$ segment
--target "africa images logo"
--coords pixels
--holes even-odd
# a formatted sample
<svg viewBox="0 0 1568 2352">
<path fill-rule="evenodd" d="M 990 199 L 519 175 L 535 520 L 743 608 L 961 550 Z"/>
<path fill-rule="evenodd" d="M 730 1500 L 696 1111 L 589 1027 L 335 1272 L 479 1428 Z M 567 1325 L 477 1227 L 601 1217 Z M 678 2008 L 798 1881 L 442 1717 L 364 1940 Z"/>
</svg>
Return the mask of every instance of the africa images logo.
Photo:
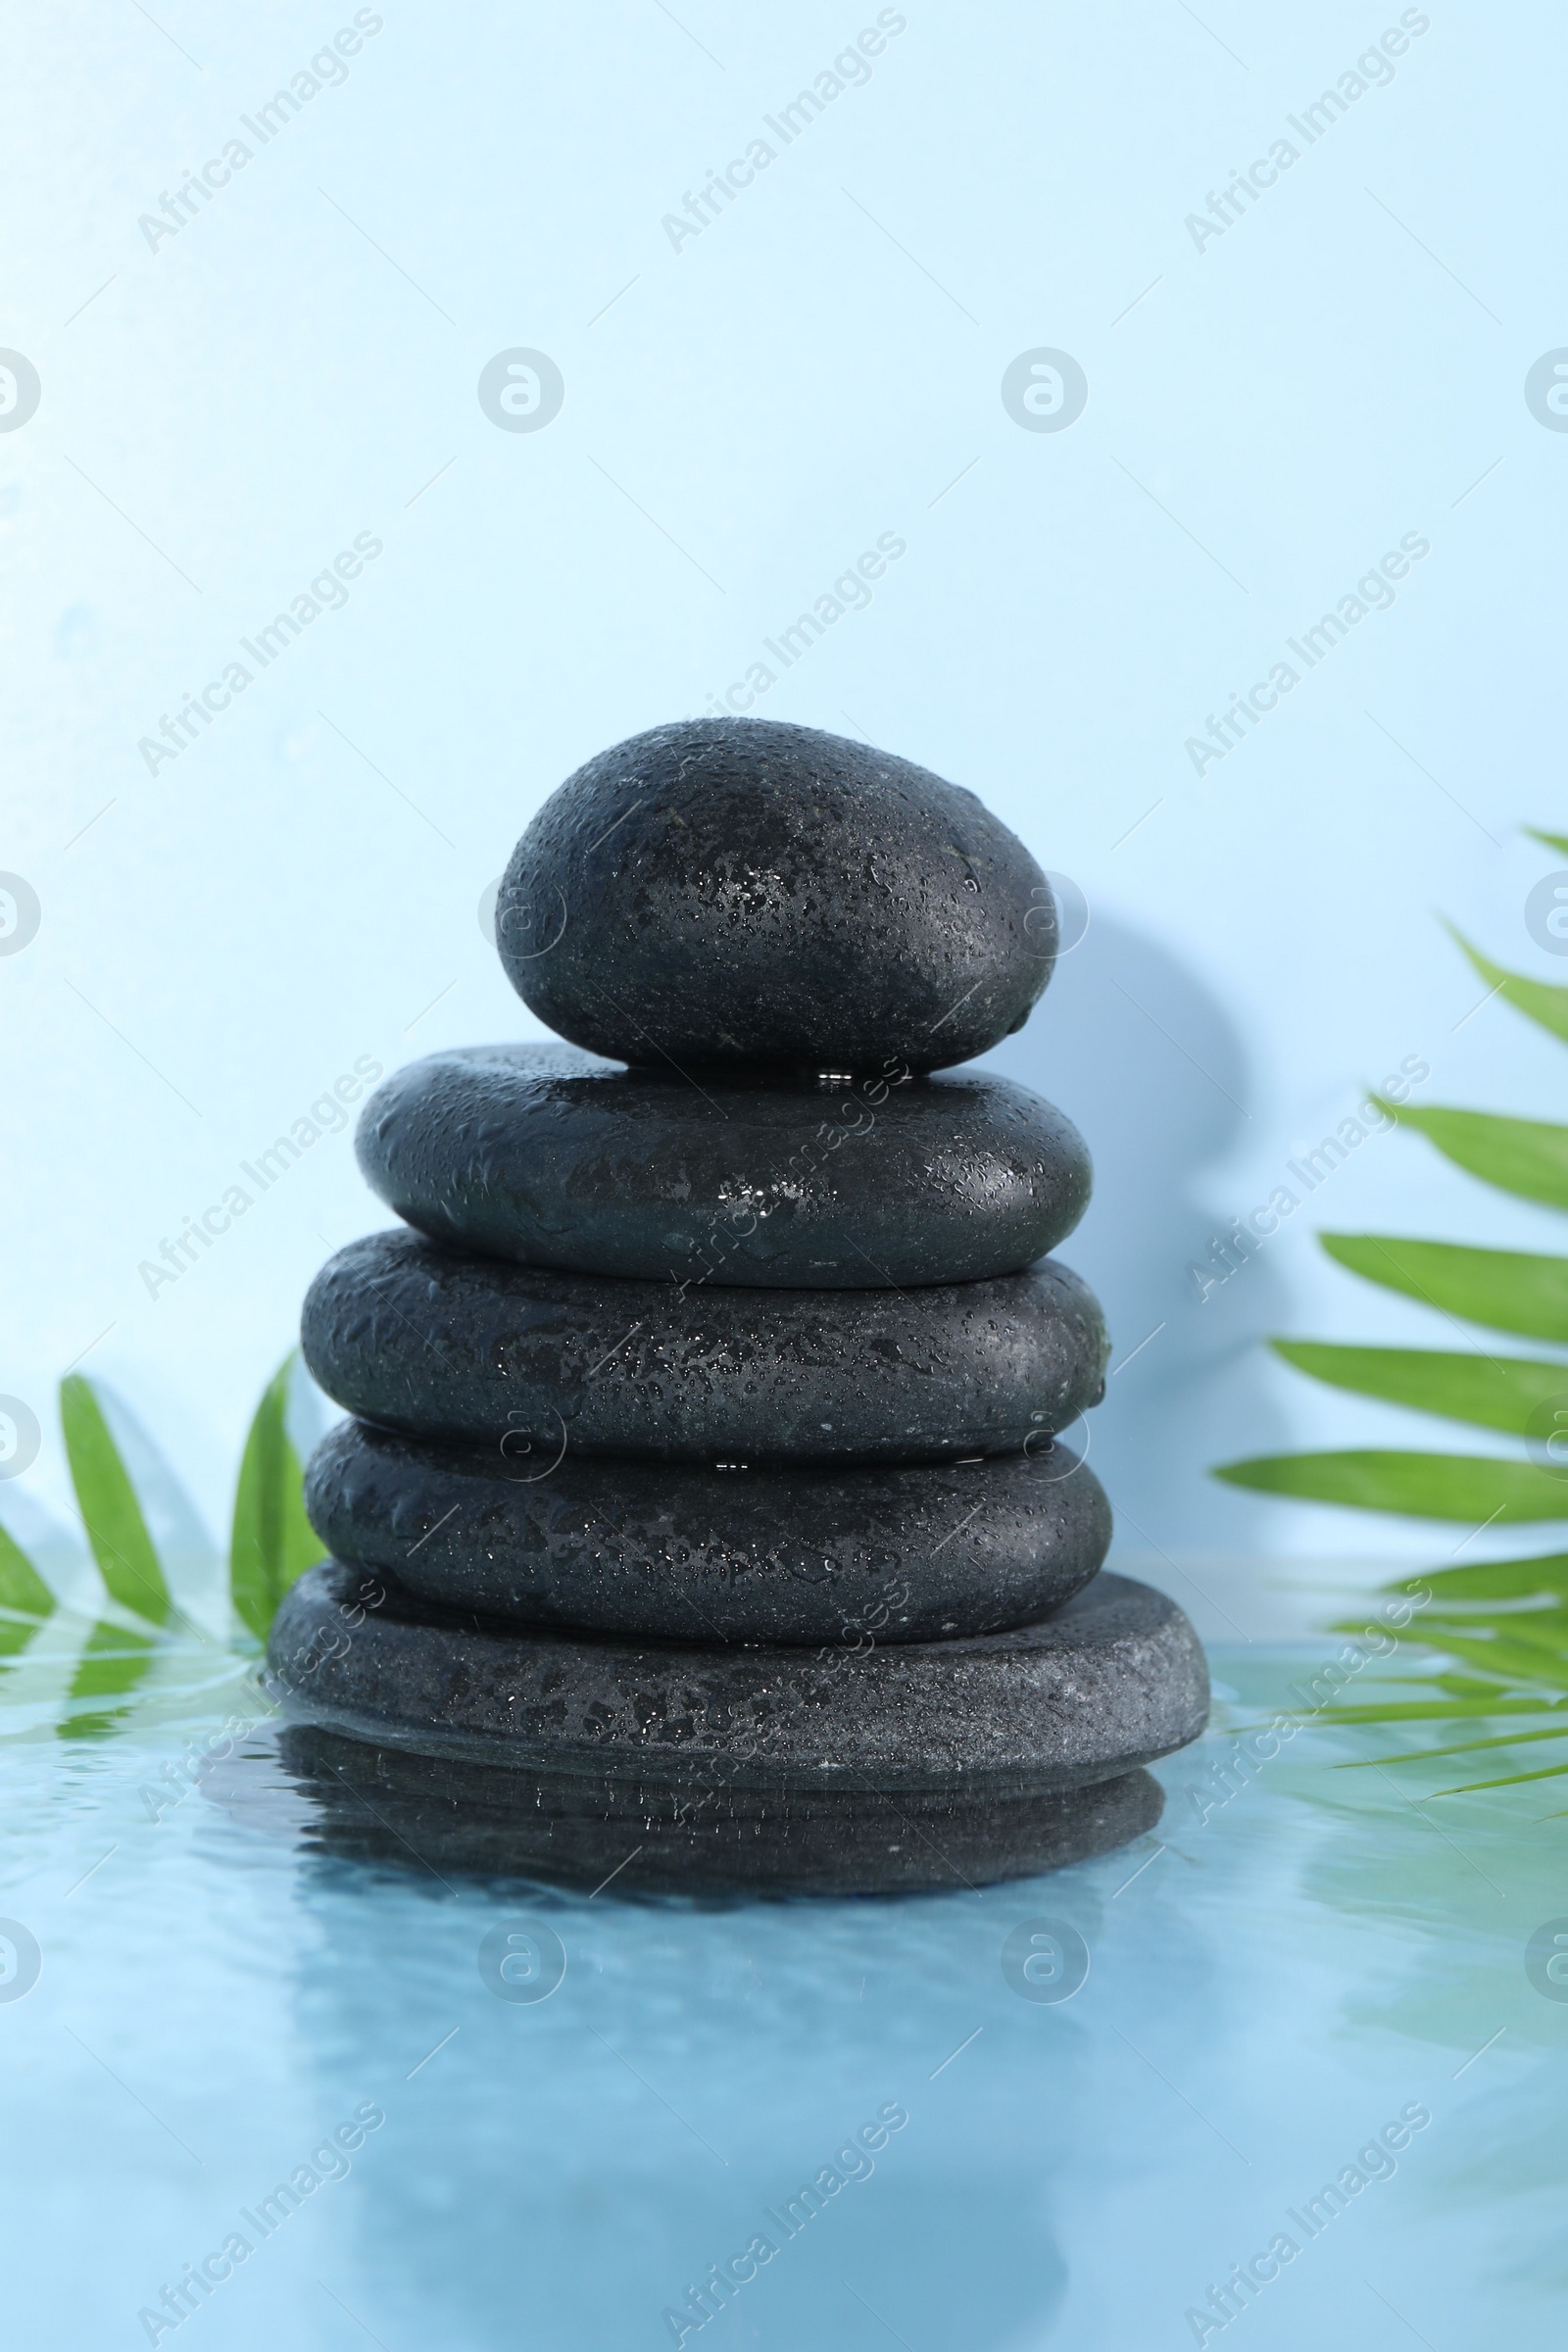
<svg viewBox="0 0 1568 2352">
<path fill-rule="evenodd" d="M 1033 432 L 1055 432 L 1070 426 L 1081 416 L 1087 404 L 1089 387 L 1084 369 L 1070 354 L 1049 347 L 1037 347 L 1021 353 L 1006 367 L 1000 389 L 1004 406 L 1016 423 Z"/>
<path fill-rule="evenodd" d="M 16 350 L 0 348 L 0 432 L 14 431 L 25 425 L 37 409 L 41 394 L 41 383 L 36 369 L 25 356 Z"/>
<path fill-rule="evenodd" d="M 1526 404 L 1536 420 L 1552 431 L 1568 431 L 1568 348 L 1555 348 L 1544 353 L 1533 364 L 1526 376 L 1524 389 Z M 0 354 L 0 365 L 12 355 Z"/>
<path fill-rule="evenodd" d="M 564 381 L 560 368 L 547 354 L 527 347 L 515 347 L 496 354 L 481 371 L 476 388 L 480 409 L 493 423 L 509 432 L 530 432 L 544 428 L 559 415 L 564 400 Z"/>
</svg>

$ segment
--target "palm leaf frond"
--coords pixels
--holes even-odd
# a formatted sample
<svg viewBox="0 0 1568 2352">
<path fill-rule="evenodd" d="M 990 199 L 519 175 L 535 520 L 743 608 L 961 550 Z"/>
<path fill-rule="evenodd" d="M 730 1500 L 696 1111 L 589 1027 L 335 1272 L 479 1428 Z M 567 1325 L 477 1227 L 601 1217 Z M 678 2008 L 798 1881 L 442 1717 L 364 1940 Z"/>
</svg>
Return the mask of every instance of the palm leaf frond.
<svg viewBox="0 0 1568 2352">
<path fill-rule="evenodd" d="M 1377 1448 L 1266 1455 L 1218 1466 L 1213 1475 L 1239 1488 L 1344 1507 L 1469 1524 L 1475 1537 L 1527 1523 L 1568 1519 L 1568 1360 L 1494 1353 L 1276 1340 L 1275 1351 L 1296 1369 L 1344 1392 L 1523 1440 L 1524 1457 Z M 1353 1765 L 1406 1763 L 1568 1739 L 1568 1551 L 1444 1566 L 1386 1587 L 1413 1603 L 1405 1622 L 1381 1628 L 1400 1652 L 1419 1647 L 1472 1670 L 1396 1677 L 1400 1695 L 1302 1708 L 1301 1717 L 1338 1728 L 1504 1725 L 1501 1730 Z M 1378 1234 L 1323 1234 L 1322 1247 L 1346 1271 L 1465 1322 L 1568 1348 L 1568 1257 Z M 1391 1118 L 1422 1135 L 1458 1167 L 1500 1191 L 1555 1208 L 1568 1210 L 1568 1126 L 1443 1105 L 1398 1104 L 1372 1097 Z M 1450 924 L 1455 944 L 1493 994 L 1568 1045 L 1568 988 L 1500 966 Z M 1449 1795 L 1501 1788 L 1568 1774 L 1568 1760 L 1436 1791 Z M 1543 846 L 1568 858 L 1568 835 L 1531 829 Z"/>
</svg>

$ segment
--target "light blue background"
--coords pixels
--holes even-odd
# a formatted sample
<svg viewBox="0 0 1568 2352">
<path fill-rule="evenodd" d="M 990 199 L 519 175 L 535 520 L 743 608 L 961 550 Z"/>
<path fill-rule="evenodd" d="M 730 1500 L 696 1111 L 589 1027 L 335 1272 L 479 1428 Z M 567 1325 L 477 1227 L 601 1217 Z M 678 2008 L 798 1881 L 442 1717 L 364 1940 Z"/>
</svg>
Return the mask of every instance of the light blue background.
<svg viewBox="0 0 1568 2352">
<path fill-rule="evenodd" d="M 883 56 L 704 233 L 675 252 L 660 221 L 876 17 L 869 6 L 473 7 L 388 6 L 362 53 L 177 235 L 151 251 L 136 222 L 353 18 L 345 8 L 67 5 L 12 10 L 0 153 L 11 252 L 0 332 L 42 375 L 38 414 L 0 443 L 7 591 L 3 865 L 37 890 L 42 929 L 0 968 L 10 1209 L 0 1388 L 32 1403 L 46 1446 L 2 1503 L 20 1533 L 67 1494 L 51 1397 L 74 1359 L 126 1397 L 218 1525 L 247 1418 L 327 1250 L 378 1222 L 343 1134 L 324 1140 L 177 1284 L 150 1299 L 136 1268 L 364 1054 L 388 1066 L 449 1043 L 533 1033 L 480 931 L 475 907 L 539 800 L 600 746 L 671 715 L 697 711 L 886 530 L 909 552 L 759 706 L 769 716 L 860 733 L 974 788 L 1092 903 L 1092 930 L 1003 1064 L 1062 1101 L 1096 1150 L 1100 1198 L 1067 1255 L 1102 1290 L 1124 1358 L 1094 1435 L 1129 1558 L 1435 1545 L 1359 1519 L 1260 1503 L 1208 1483 L 1204 1464 L 1280 1441 L 1433 1442 L 1424 1424 L 1311 1388 L 1262 1356 L 1260 1333 L 1446 1336 L 1319 1258 L 1312 1223 L 1554 1245 L 1555 1221 L 1469 1183 L 1412 1136 L 1375 1138 L 1246 1271 L 1200 1307 L 1185 1265 L 1406 1054 L 1432 1065 L 1420 1098 L 1553 1115 L 1560 1051 L 1484 995 L 1435 919 L 1445 910 L 1504 961 L 1568 978 L 1525 934 L 1524 897 L 1551 863 L 1516 828 L 1568 825 L 1558 722 L 1566 437 L 1541 428 L 1521 393 L 1530 363 L 1562 342 L 1561 24 L 1551 10 L 1435 7 L 1391 83 L 1362 97 L 1241 222 L 1200 254 L 1183 220 L 1400 17 L 1397 7 L 1122 6 L 913 6 Z M 1198 779 L 1183 743 L 1408 531 L 1433 552 L 1242 747 Z M 363 531 L 385 554 L 190 750 L 150 776 L 136 744 Z M 1020 431 L 998 394 L 1007 362 L 1037 344 L 1066 348 L 1088 371 L 1088 411 L 1064 433 Z M 513 345 L 542 347 L 564 372 L 564 410 L 540 433 L 499 432 L 474 397 L 483 363 Z"/>
</svg>

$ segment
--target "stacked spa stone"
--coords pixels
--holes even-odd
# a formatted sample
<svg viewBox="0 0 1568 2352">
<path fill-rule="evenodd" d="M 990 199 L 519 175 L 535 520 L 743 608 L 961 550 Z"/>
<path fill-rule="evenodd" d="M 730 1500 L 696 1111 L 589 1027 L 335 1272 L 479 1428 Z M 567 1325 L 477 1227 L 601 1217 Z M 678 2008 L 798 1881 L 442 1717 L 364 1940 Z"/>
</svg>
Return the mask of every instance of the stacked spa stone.
<svg viewBox="0 0 1568 2352">
<path fill-rule="evenodd" d="M 517 1770 L 898 1790 L 985 1782 L 1049 1791 L 1106 1782 L 1195 1737 L 1207 1704 L 1202 1658 L 1185 1617 L 1161 1595 L 1101 1570 L 1111 1517 L 1094 1474 L 1054 1438 L 1102 1396 L 1108 1341 L 1093 1295 L 1051 1251 L 1076 1225 L 1090 1194 L 1086 1147 L 1059 1110 L 1000 1076 L 949 1073 L 1021 1026 L 1053 970 L 1056 909 L 1040 868 L 973 795 L 906 762 L 800 726 L 706 720 L 655 729 L 592 760 L 546 804 L 516 848 L 496 906 L 499 952 L 517 992 L 568 1045 L 499 1045 L 439 1054 L 397 1072 L 365 1108 L 357 1148 L 368 1183 L 407 1223 L 341 1250 L 311 1288 L 302 1330 L 312 1373 L 350 1413 L 312 1461 L 307 1503 L 331 1559 L 295 1586 L 274 1628 L 272 1665 L 294 1710 L 340 1735 Z"/>
</svg>

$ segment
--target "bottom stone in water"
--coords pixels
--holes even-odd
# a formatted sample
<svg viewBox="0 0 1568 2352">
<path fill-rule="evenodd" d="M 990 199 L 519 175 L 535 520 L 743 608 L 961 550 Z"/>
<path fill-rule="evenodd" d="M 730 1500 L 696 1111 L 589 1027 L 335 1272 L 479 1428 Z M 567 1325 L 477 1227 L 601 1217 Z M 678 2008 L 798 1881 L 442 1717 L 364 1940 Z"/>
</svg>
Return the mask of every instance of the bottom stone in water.
<svg viewBox="0 0 1568 2352">
<path fill-rule="evenodd" d="M 327 1561 L 296 1582 L 275 1617 L 269 1653 L 274 1687 L 291 1714 L 359 1736 L 502 1765 L 515 1761 L 633 1775 L 710 1761 L 762 1787 L 779 1777 L 883 1789 L 948 1785 L 956 1777 L 1021 1776 L 1035 1784 L 1065 1786 L 1113 1776 L 1183 1746 L 1202 1730 L 1208 1703 L 1207 1669 L 1195 1632 L 1175 1602 L 1138 1582 L 1102 1573 L 1051 1618 L 1004 1633 L 856 1650 L 692 1644 L 530 1631 L 416 1601 L 389 1579 Z"/>
</svg>

